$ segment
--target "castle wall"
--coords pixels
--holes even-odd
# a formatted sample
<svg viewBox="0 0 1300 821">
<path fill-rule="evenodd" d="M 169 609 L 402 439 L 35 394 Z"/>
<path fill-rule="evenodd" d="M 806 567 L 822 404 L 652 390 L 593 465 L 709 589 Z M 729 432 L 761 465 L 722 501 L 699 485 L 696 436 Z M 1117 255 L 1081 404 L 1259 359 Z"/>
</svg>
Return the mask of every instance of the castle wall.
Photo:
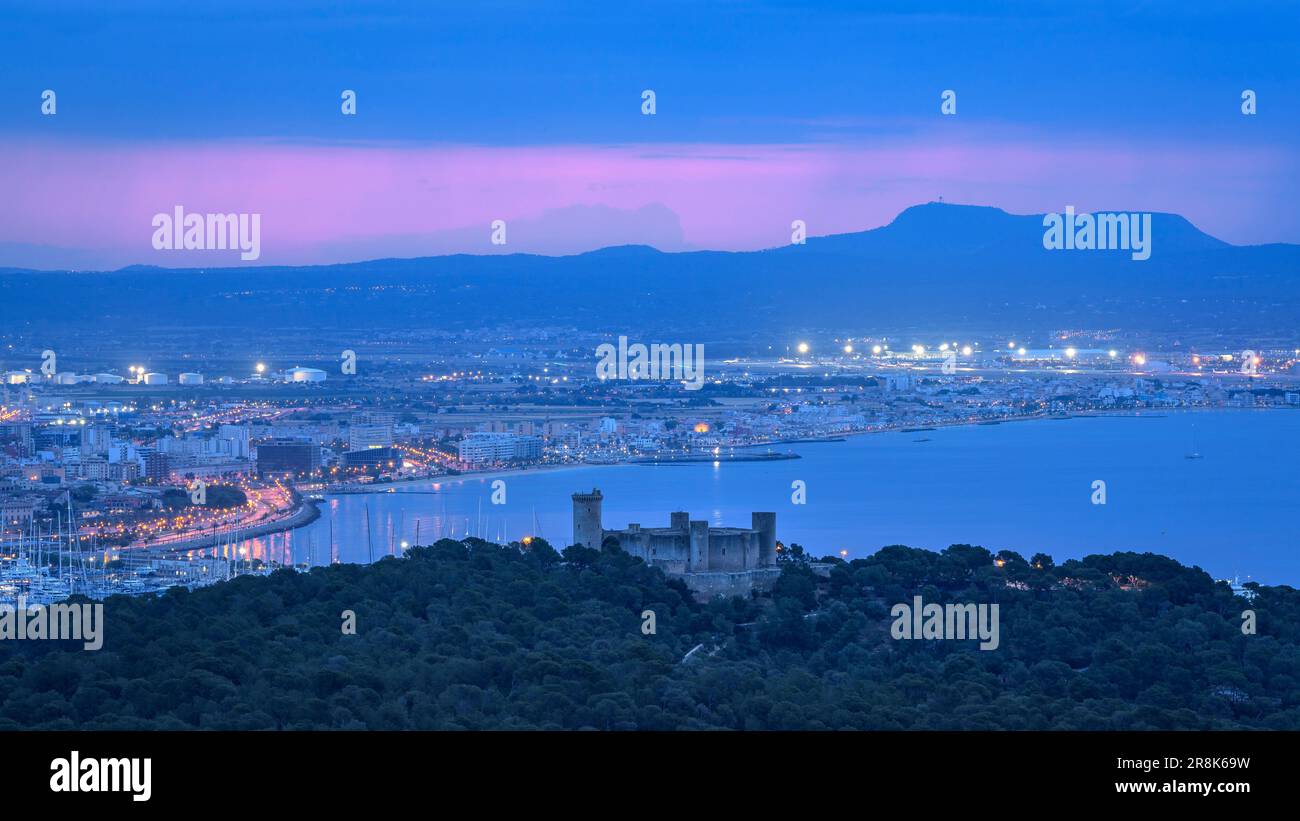
<svg viewBox="0 0 1300 821">
<path fill-rule="evenodd" d="M 781 574 L 780 567 L 765 567 L 736 572 L 716 571 L 697 572 L 685 574 L 682 578 L 698 600 L 707 601 L 717 596 L 728 598 L 734 596 L 748 597 L 754 591 L 764 592 L 771 589 Z"/>
<path fill-rule="evenodd" d="M 746 569 L 746 555 L 752 541 L 750 532 L 725 529 L 715 529 L 709 536 L 708 546 L 709 556 L 707 569 L 713 571 L 737 571 Z"/>
<path fill-rule="evenodd" d="M 709 570 L 710 566 L 710 530 L 707 520 L 698 520 L 689 522 L 689 571 Z"/>
<path fill-rule="evenodd" d="M 626 530 L 603 530 L 603 537 L 614 537 L 624 551 L 638 558 L 669 573 L 683 573 L 687 571 L 689 563 L 690 545 L 688 534 L 667 532 L 663 529 L 642 529 L 631 524 Z"/>
<path fill-rule="evenodd" d="M 689 570 L 690 549 L 689 539 L 679 535 L 660 535 L 656 534 L 650 538 L 650 555 L 647 561 L 671 573 L 681 573 Z"/>
</svg>

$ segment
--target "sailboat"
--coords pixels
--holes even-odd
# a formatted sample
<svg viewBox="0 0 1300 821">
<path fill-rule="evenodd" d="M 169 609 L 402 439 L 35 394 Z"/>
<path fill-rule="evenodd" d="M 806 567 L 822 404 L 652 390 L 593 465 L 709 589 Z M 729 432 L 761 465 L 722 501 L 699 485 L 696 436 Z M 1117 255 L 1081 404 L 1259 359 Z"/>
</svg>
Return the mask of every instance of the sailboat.
<svg viewBox="0 0 1300 821">
<path fill-rule="evenodd" d="M 1192 448 L 1191 452 L 1187 454 L 1185 458 L 1191 460 L 1201 459 L 1202 456 L 1197 449 L 1196 444 L 1196 430 L 1194 422 L 1192 425 Z"/>
</svg>

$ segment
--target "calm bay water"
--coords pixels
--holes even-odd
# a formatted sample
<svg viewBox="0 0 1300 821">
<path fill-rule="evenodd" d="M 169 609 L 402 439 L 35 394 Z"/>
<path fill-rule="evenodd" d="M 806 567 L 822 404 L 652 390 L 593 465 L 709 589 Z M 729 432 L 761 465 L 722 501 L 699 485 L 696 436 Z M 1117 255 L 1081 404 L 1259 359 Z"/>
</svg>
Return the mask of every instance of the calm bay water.
<svg viewBox="0 0 1300 821">
<path fill-rule="evenodd" d="M 1239 411 L 1166 413 L 1032 421 L 860 436 L 841 442 L 781 446 L 802 455 L 801 460 L 666 466 L 597 466 L 506 475 L 507 505 L 491 505 L 491 476 L 399 486 L 394 493 L 330 496 L 317 523 L 290 533 L 252 540 L 252 554 L 297 562 L 362 562 L 401 552 L 400 543 L 474 535 L 501 542 L 539 533 L 559 549 L 571 539 L 571 493 L 598 487 L 604 492 L 604 526 L 666 526 L 670 511 L 680 509 L 718 525 L 749 526 L 751 510 L 776 510 L 778 538 L 824 556 L 846 549 L 851 557 L 867 555 L 890 543 L 937 550 L 957 542 L 1018 551 L 1026 557 L 1043 550 L 1058 560 L 1112 550 L 1154 551 L 1203 568 L 1215 576 L 1300 586 L 1300 476 L 1295 472 L 1300 439 L 1300 411 Z M 791 504 L 793 481 L 806 482 L 807 504 Z M 1106 505 L 1092 504 L 1093 480 L 1106 482 Z"/>
</svg>

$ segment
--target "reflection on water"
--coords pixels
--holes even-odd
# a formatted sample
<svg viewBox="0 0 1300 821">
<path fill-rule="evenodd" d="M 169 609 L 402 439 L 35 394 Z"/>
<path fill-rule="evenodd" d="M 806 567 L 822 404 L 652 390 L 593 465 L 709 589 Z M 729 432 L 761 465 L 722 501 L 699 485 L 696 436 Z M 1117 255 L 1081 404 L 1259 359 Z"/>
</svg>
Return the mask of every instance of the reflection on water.
<svg viewBox="0 0 1300 821">
<path fill-rule="evenodd" d="M 598 486 L 604 494 L 604 525 L 666 526 L 670 510 L 685 510 L 716 525 L 749 525 L 751 510 L 776 511 L 779 539 L 802 544 L 818 556 L 848 550 L 850 557 L 866 555 L 892 543 L 938 550 L 957 542 L 1030 554 L 1042 550 L 1060 559 L 1127 549 L 1160 552 L 1223 577 L 1239 574 L 1267 582 L 1300 584 L 1300 481 L 1293 469 L 1300 439 L 1300 412 L 1277 410 L 1260 412 L 1149 413 L 1139 417 L 1098 417 L 935 429 L 920 443 L 914 434 L 887 433 L 792 447 L 804 458 L 789 461 L 658 466 L 596 466 L 556 471 L 534 471 L 506 477 L 508 504 L 492 505 L 492 476 L 401 486 L 388 493 L 328 497 L 318 521 L 295 531 L 250 540 L 244 544 L 253 557 L 285 564 L 364 562 L 402 553 L 406 545 L 474 535 L 499 543 L 539 534 L 561 549 L 571 538 L 570 494 Z M 791 504 L 791 482 L 806 482 L 807 504 Z M 1091 504 L 1093 481 L 1107 482 L 1107 504 Z"/>
</svg>

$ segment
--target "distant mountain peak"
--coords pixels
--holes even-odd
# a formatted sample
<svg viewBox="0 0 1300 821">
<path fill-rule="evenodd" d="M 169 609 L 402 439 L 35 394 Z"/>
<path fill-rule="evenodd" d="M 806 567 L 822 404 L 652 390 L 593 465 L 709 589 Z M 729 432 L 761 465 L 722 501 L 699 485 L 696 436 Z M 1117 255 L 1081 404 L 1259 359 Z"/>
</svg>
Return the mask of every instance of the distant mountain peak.
<svg viewBox="0 0 1300 821">
<path fill-rule="evenodd" d="M 652 246 L 644 244 L 627 244 L 625 245 L 608 246 L 585 252 L 579 255 L 590 257 L 597 256 L 617 259 L 622 258 L 650 255 L 659 255 L 666 253 Z"/>
<path fill-rule="evenodd" d="M 810 238 L 807 245 L 821 251 L 839 253 L 918 254 L 995 251 L 1017 256 L 1042 250 L 1045 214 L 1013 214 L 994 206 L 933 201 L 907 207 L 885 226 L 864 231 Z M 1173 254 L 1230 247 L 1227 243 L 1201 231 L 1182 215 L 1172 213 L 1139 211 L 1132 209 L 1075 209 L 1076 215 L 1110 213 L 1150 213 L 1155 253 Z M 1065 213 L 1066 203 L 1056 213 Z"/>
</svg>

